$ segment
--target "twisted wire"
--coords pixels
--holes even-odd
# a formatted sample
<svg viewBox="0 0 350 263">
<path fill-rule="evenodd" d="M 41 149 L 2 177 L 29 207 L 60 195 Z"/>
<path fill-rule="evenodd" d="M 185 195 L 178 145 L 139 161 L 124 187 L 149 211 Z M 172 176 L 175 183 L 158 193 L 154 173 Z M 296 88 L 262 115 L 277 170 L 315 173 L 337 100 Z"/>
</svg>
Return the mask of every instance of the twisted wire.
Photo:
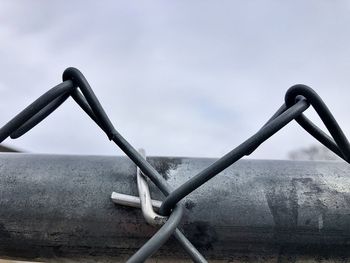
<svg viewBox="0 0 350 263">
<path fill-rule="evenodd" d="M 83 74 L 75 68 L 67 68 L 63 74 L 63 82 L 52 88 L 41 96 L 12 119 L 0 129 L 0 143 L 8 137 L 13 139 L 18 138 L 26 133 L 42 121 L 66 101 L 70 96 L 95 123 L 104 131 L 108 138 L 116 144 L 164 194 L 165 198 L 159 211 L 160 214 L 169 216 L 167 222 L 126 262 L 142 262 L 151 257 L 173 234 L 194 262 L 202 263 L 207 261 L 178 228 L 185 209 L 180 201 L 189 194 L 225 169 L 243 157 L 252 153 L 264 142 L 293 120 L 294 120 L 316 139 L 348 163 L 350 162 L 350 145 L 344 133 L 326 105 L 315 91 L 307 86 L 299 84 L 288 89 L 285 96 L 285 102 L 262 127 L 259 131 L 221 158 L 174 190 L 157 171 L 139 153 L 114 127 Z M 325 125 L 331 136 L 328 135 L 307 118 L 303 113 L 311 104 Z"/>
</svg>

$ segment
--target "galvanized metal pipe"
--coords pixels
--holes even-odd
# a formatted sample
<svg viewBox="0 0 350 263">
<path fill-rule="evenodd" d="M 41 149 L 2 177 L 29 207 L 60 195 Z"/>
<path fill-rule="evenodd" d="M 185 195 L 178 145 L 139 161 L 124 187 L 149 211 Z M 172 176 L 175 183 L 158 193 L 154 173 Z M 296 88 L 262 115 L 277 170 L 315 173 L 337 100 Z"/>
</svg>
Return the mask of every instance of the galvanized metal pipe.
<svg viewBox="0 0 350 263">
<path fill-rule="evenodd" d="M 241 160 L 227 169 L 185 198 L 186 212 L 182 225 L 184 233 L 208 259 L 231 260 L 243 258 L 252 262 L 273 257 L 283 258 L 287 257 L 289 263 L 301 256 L 324 258 L 350 259 L 350 165 L 340 162 L 308 162 Z M 79 260 L 89 258 L 117 259 L 122 260 L 134 253 L 157 230 L 145 222 L 140 209 L 115 205 L 110 198 L 113 191 L 137 196 L 136 167 L 127 157 L 44 155 L 17 154 L 0 154 L 0 257 L 7 256 L 18 258 L 39 258 L 47 260 L 64 257 Z M 215 161 L 214 159 L 157 157 L 146 158 L 172 186 L 178 186 Z M 186 254 L 174 240 L 170 240 L 154 257 L 187 258 Z M 152 198 L 162 200 L 162 195 L 150 182 Z"/>
</svg>

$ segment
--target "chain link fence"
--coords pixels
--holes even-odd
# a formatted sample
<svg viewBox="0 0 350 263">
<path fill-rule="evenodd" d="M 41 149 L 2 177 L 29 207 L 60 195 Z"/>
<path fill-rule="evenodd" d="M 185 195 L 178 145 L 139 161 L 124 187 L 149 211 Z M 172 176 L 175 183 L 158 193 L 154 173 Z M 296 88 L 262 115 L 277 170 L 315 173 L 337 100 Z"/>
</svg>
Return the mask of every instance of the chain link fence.
<svg viewBox="0 0 350 263">
<path fill-rule="evenodd" d="M 0 143 L 9 137 L 15 139 L 25 134 L 48 116 L 71 96 L 74 100 L 105 133 L 110 141 L 114 142 L 138 167 L 142 176 L 148 177 L 160 190 L 166 196 L 159 206 L 158 215 L 166 219 L 157 232 L 133 255 L 126 262 L 143 262 L 150 257 L 173 235 L 178 241 L 194 262 L 208 262 L 185 236 L 178 227 L 184 214 L 184 206 L 181 200 L 195 190 L 225 169 L 243 157 L 251 154 L 261 144 L 289 123 L 294 120 L 322 144 L 346 162 L 350 162 L 350 146 L 346 137 L 328 108 L 316 92 L 309 87 L 301 84 L 293 86 L 287 90 L 283 104 L 259 131 L 231 151 L 197 174 L 176 189 L 172 188 L 167 182 L 145 158 L 117 131 L 108 117 L 89 84 L 81 72 L 74 68 L 67 68 L 63 74 L 63 82 L 54 87 L 40 97 L 21 112 L 0 129 Z M 311 104 L 325 125 L 331 136 L 328 135 L 307 118 L 303 113 Z M 143 204 L 140 192 L 141 209 L 152 200 L 145 198 Z"/>
</svg>

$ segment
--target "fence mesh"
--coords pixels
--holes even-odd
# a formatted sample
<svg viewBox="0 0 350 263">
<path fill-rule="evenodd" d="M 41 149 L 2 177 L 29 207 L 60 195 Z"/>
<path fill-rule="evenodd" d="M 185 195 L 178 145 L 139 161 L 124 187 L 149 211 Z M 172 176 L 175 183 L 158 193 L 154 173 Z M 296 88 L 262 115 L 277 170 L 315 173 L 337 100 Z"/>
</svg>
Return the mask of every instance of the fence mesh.
<svg viewBox="0 0 350 263">
<path fill-rule="evenodd" d="M 159 229 L 127 262 L 143 262 L 154 254 L 173 234 L 194 262 L 208 262 L 185 236 L 178 227 L 184 212 L 181 200 L 186 196 L 241 158 L 252 153 L 262 143 L 289 123 L 294 120 L 310 134 L 325 146 L 349 164 L 350 158 L 350 145 L 339 125 L 326 105 L 315 91 L 307 86 L 299 84 L 291 87 L 287 91 L 282 105 L 276 112 L 263 126 L 259 131 L 238 146 L 205 169 L 174 190 L 165 180 L 135 148 L 119 134 L 108 117 L 89 84 L 81 72 L 74 68 L 67 68 L 63 74 L 63 82 L 49 90 L 22 111 L 0 129 L 0 143 L 8 137 L 14 139 L 23 135 L 43 120 L 61 105 L 71 96 L 75 101 L 105 133 L 109 139 L 122 149 L 125 154 L 139 167 L 143 174 L 152 180 L 165 196 L 158 213 L 169 218 Z M 328 135 L 307 118 L 303 113 L 311 105 L 320 117 L 331 136 Z"/>
</svg>

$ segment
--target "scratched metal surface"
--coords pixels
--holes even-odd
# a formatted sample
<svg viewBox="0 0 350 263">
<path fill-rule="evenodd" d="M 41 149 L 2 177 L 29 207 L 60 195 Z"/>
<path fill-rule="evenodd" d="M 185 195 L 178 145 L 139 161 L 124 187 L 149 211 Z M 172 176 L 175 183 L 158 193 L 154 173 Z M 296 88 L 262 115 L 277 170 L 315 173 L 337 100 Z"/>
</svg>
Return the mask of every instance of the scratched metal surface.
<svg viewBox="0 0 350 263">
<path fill-rule="evenodd" d="M 182 226 L 185 234 L 211 262 L 267 262 L 343 262 L 350 262 L 350 166 L 341 162 L 306 162 L 241 160 L 195 191 L 185 199 L 186 213 Z M 0 256 L 11 256 L 59 262 L 65 258 L 78 261 L 83 257 L 93 261 L 124 260 L 144 243 L 156 230 L 146 224 L 139 210 L 114 205 L 109 198 L 112 191 L 136 195 L 136 167 L 125 157 L 78 156 L 11 154 L 0 154 Z M 177 186 L 210 164 L 215 159 L 153 157 L 148 159 L 170 184 Z M 170 240 L 155 256 L 155 260 L 167 262 L 174 258 L 186 262 L 186 255 L 174 240 Z M 152 186 L 154 198 L 163 198 Z"/>
<path fill-rule="evenodd" d="M 299 263 L 346 263 L 350 261 L 342 259 L 331 259 L 309 258 L 302 257 L 296 258 L 286 258 L 282 259 L 277 257 L 266 257 L 263 259 L 256 258 L 250 260 L 247 258 L 223 260 L 209 260 L 210 263 L 237 263 L 254 262 L 275 263 L 286 262 L 286 263 L 290 262 Z M 74 260 L 74 259 L 57 258 L 55 259 L 50 259 L 49 263 L 50 262 L 61 263 L 76 263 L 80 262 L 91 263 L 96 263 L 100 262 L 107 263 L 125 263 L 125 258 L 124 260 L 100 258 L 82 258 Z M 147 260 L 147 263 L 186 263 L 193 262 L 190 260 L 182 260 L 170 258 L 158 258 L 154 259 L 150 258 L 152 259 Z M 0 263 L 35 263 L 35 262 L 4 260 L 0 260 Z M 46 261 L 35 261 L 38 262 L 48 262 Z"/>
</svg>

